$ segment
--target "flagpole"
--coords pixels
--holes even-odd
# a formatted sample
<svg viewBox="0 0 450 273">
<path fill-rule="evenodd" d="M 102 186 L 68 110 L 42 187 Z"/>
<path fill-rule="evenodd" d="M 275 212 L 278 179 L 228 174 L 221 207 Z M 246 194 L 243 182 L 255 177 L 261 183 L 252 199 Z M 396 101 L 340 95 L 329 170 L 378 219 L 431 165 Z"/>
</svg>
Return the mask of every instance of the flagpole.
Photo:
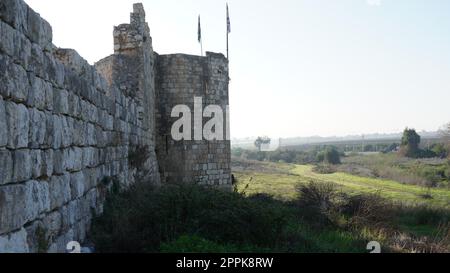
<svg viewBox="0 0 450 273">
<path fill-rule="evenodd" d="M 201 51 L 201 56 L 203 56 L 203 49 L 202 42 L 201 27 L 200 14 L 198 17 L 198 42 L 200 43 Z"/>
<path fill-rule="evenodd" d="M 227 58 L 228 60 L 229 58 L 229 40 L 228 38 L 229 34 L 228 30 L 228 26 L 227 27 L 227 28 L 226 41 L 227 39 L 226 44 Z"/>
<path fill-rule="evenodd" d="M 230 25 L 229 19 L 229 15 L 228 2 L 226 5 L 227 16 L 226 20 L 227 20 L 226 39 L 226 44 L 227 58 L 229 61 L 229 36 L 230 28 L 229 23 Z"/>
</svg>

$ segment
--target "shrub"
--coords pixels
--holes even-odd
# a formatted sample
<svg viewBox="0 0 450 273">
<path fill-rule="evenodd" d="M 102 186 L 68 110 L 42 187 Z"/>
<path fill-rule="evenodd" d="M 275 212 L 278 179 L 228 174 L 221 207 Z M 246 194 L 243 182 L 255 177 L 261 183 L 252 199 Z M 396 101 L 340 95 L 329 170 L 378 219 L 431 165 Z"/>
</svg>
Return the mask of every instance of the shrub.
<svg viewBox="0 0 450 273">
<path fill-rule="evenodd" d="M 434 152 L 435 155 L 441 158 L 446 158 L 448 155 L 448 153 L 446 145 L 442 143 L 436 143 L 431 146 L 431 151 Z"/>
<path fill-rule="evenodd" d="M 327 164 L 317 164 L 319 165 L 315 165 L 312 170 L 317 173 L 322 174 L 331 174 L 336 172 L 337 170 L 334 166 Z"/>
<path fill-rule="evenodd" d="M 392 222 L 393 217 L 392 204 L 383 198 L 378 194 L 358 194 L 360 195 L 348 196 L 345 199 L 345 203 L 342 208 L 342 212 L 350 217 L 349 220 L 349 225 L 352 227 L 359 227 L 368 226 L 373 228 L 386 226 L 388 223 Z"/>
<path fill-rule="evenodd" d="M 183 235 L 199 235 L 203 238 L 220 244 L 253 245 L 259 247 L 269 247 L 276 244 L 286 222 L 285 213 L 280 207 L 270 203 L 249 199 L 238 193 L 224 191 L 192 185 L 169 185 L 157 188 L 144 183 L 138 183 L 125 192 L 109 197 L 106 202 L 103 215 L 94 220 L 92 236 L 97 249 L 101 252 L 154 252 L 159 251 L 161 243 L 175 241 Z"/>
<path fill-rule="evenodd" d="M 408 218 L 407 224 L 415 226 L 420 225 L 429 225 L 436 226 L 442 224 L 448 224 L 450 220 L 450 214 L 448 210 L 436 208 L 424 205 L 416 205 L 414 206 L 400 206 L 396 208 L 396 213 L 398 217 L 404 217 Z"/>
<path fill-rule="evenodd" d="M 220 244 L 203 238 L 199 236 L 193 235 L 181 235 L 178 239 L 171 242 L 163 243 L 162 242 L 160 251 L 163 253 L 230 253 L 253 252 L 263 252 L 267 251 L 266 249 L 249 246 L 239 246 L 228 244 Z"/>
<path fill-rule="evenodd" d="M 316 161 L 319 162 L 323 162 L 325 159 L 325 154 L 322 150 L 322 152 L 319 152 L 316 156 Z"/>
<path fill-rule="evenodd" d="M 340 164 L 341 162 L 340 158 L 340 154 L 335 147 L 327 147 L 324 153 L 324 161 L 325 163 L 334 164 Z"/>
<path fill-rule="evenodd" d="M 303 217 L 307 220 L 314 220 L 313 224 L 320 226 L 334 225 L 334 217 L 337 210 L 338 206 L 336 205 L 340 196 L 334 184 L 330 183 L 311 182 L 305 185 L 300 185 L 296 188 L 299 194 L 297 204 L 301 210 L 302 217 Z"/>
</svg>

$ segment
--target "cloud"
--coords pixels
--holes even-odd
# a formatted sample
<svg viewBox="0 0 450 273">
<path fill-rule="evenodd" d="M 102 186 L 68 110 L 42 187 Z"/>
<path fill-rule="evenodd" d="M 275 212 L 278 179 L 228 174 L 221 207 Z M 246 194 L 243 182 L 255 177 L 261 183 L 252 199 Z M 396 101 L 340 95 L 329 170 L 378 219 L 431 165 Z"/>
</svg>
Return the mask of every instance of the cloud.
<svg viewBox="0 0 450 273">
<path fill-rule="evenodd" d="M 381 0 L 367 0 L 367 4 L 371 6 L 380 6 L 381 4 Z"/>
</svg>

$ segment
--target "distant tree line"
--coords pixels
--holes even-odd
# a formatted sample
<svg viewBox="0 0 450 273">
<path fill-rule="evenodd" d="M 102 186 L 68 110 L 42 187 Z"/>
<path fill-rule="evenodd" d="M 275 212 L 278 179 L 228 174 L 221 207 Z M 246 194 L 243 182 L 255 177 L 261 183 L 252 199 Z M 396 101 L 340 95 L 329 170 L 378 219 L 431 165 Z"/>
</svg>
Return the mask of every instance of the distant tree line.
<svg viewBox="0 0 450 273">
<path fill-rule="evenodd" d="M 413 129 L 406 128 L 403 133 L 401 144 L 399 152 L 402 156 L 413 158 L 435 158 L 433 157 L 445 158 L 449 156 L 450 147 L 449 143 L 450 137 L 450 123 L 441 131 L 442 141 L 437 143 L 433 143 L 431 146 L 424 148 L 420 147 L 421 140 L 421 136 Z"/>
<path fill-rule="evenodd" d="M 232 149 L 232 155 L 238 157 L 245 158 L 245 159 L 261 161 L 280 162 L 300 164 L 329 163 L 328 164 L 341 164 L 341 156 L 344 156 L 344 152 L 339 150 L 333 146 L 325 146 L 323 147 L 317 147 L 313 149 L 306 151 L 286 150 L 280 149 L 273 151 L 264 151 L 246 150 L 242 148 L 236 148 Z"/>
</svg>

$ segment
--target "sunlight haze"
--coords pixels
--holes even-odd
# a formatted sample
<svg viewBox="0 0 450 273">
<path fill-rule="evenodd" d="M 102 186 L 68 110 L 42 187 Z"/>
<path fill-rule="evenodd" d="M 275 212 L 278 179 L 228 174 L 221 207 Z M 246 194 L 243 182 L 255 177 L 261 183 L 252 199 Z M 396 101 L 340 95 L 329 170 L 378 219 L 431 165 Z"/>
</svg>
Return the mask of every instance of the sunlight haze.
<svg viewBox="0 0 450 273">
<path fill-rule="evenodd" d="M 231 24 L 230 43 L 230 91 L 231 137 L 241 137 L 263 135 L 286 137 L 320 135 L 324 136 L 339 135 L 401 132 L 406 126 L 422 130 L 434 131 L 450 120 L 450 34 L 450 1 L 444 0 L 283 0 L 279 1 L 229 0 Z M 113 26 L 128 22 L 133 0 L 110 1 L 104 0 L 25 0 L 29 5 L 52 25 L 55 46 L 75 49 L 92 64 L 113 53 Z M 201 14 L 203 50 L 226 53 L 226 30 L 225 1 L 207 0 L 174 1 L 141 0 L 145 8 L 155 51 L 161 54 L 174 53 L 200 54 L 200 47 L 197 41 L 197 16 Z"/>
</svg>

